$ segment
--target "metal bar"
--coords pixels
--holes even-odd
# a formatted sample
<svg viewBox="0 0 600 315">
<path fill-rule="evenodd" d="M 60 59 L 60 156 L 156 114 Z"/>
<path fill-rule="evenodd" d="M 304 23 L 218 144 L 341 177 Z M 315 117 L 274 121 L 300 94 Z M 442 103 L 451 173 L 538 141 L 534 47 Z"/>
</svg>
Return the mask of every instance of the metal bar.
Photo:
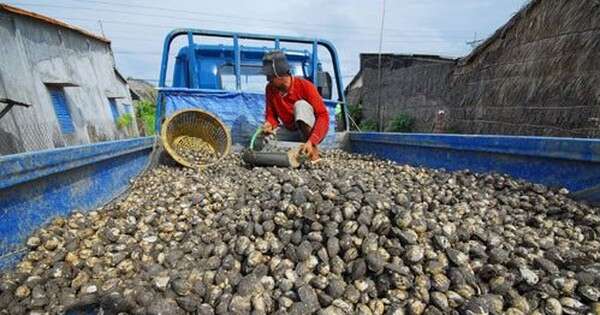
<svg viewBox="0 0 600 315">
<path fill-rule="evenodd" d="M 344 96 L 343 89 L 342 77 L 340 68 L 339 59 L 337 51 L 331 42 L 322 40 L 318 43 L 327 49 L 332 59 L 336 81 L 338 100 L 339 101 L 345 104 L 345 100 Z"/>
<path fill-rule="evenodd" d="M 237 35 L 239 39 L 262 40 L 273 41 L 278 38 L 280 42 L 298 43 L 302 43 L 311 44 L 316 40 L 313 38 L 299 37 L 287 36 L 254 34 L 244 33 L 236 33 L 232 32 L 216 31 L 196 29 L 176 29 L 167 35 L 164 43 L 170 45 L 173 39 L 181 35 L 187 34 L 188 32 L 192 32 L 193 35 L 198 35 L 210 37 L 218 37 L 231 38 L 235 35 Z M 317 40 L 318 43 L 322 43 L 327 41 L 321 40 Z"/>
<path fill-rule="evenodd" d="M 42 151 L 22 153 L 0 157 L 0 190 L 42 177 L 67 171 L 76 168 L 95 163 L 142 150 L 151 149 L 154 142 L 154 136 L 144 137 L 124 140 L 110 141 L 99 143 L 75 146 L 64 148 Z"/>
<path fill-rule="evenodd" d="M 318 43 L 315 39 L 312 44 L 312 69 L 311 74 L 313 83 L 316 87 L 318 84 L 318 74 L 317 76 L 318 70 L 317 64 L 318 62 Z"/>
<path fill-rule="evenodd" d="M 193 88 L 198 88 L 198 84 L 197 79 L 198 81 L 197 72 L 197 63 L 195 51 L 194 46 L 193 34 L 191 31 L 187 33 L 188 41 L 188 57 L 190 61 L 188 64 L 189 73 L 191 86 Z"/>
<path fill-rule="evenodd" d="M 163 115 L 163 94 L 159 91 L 157 94 L 156 106 L 155 113 L 155 134 L 159 133 L 161 129 L 161 122 Z"/>
<path fill-rule="evenodd" d="M 476 151 L 493 154 L 498 157 L 504 154 L 526 156 L 548 159 L 556 159 L 600 163 L 600 139 L 521 136 L 508 136 L 465 134 L 442 134 L 420 133 L 362 132 L 350 132 L 351 141 L 368 142 L 373 144 L 400 145 L 406 147 L 415 147 L 439 149 L 445 149 L 463 152 L 472 152 Z"/>
<path fill-rule="evenodd" d="M 349 130 L 350 122 L 349 120 L 348 109 L 343 91 L 343 78 L 341 74 L 341 70 L 338 57 L 337 52 L 335 48 L 331 43 L 327 43 L 326 47 L 332 56 L 335 76 L 336 80 L 336 85 L 338 93 L 338 101 L 341 102 L 342 110 L 344 114 L 343 116 L 345 121 L 345 130 Z"/>
<path fill-rule="evenodd" d="M 0 113 L 0 119 L 6 115 L 12 108 L 15 104 L 13 103 L 8 103 Z"/>
<path fill-rule="evenodd" d="M 185 28 L 187 29 L 176 29 L 170 32 L 165 39 L 164 43 L 159 84 L 159 88 L 165 88 L 166 76 L 170 45 L 175 38 L 179 36 L 184 35 L 190 32 L 194 35 L 198 35 L 210 37 L 216 37 L 231 38 L 235 35 L 239 39 L 274 41 L 279 42 L 312 44 L 316 43 L 326 48 L 332 57 L 334 65 L 338 95 L 338 100 L 344 103 L 342 105 L 347 111 L 347 107 L 344 101 L 343 87 L 337 51 L 331 42 L 322 39 L 318 39 L 301 37 L 268 35 L 257 34 L 241 33 L 195 29 Z M 157 124 L 161 120 L 157 118 Z M 348 121 L 345 126 L 348 126 Z"/>
<path fill-rule="evenodd" d="M 0 101 L 0 103 L 4 103 L 8 104 L 0 111 L 0 119 L 3 117 L 15 106 L 29 107 L 32 105 L 24 103 L 12 100 L 12 99 L 5 98 L 1 98 Z"/>
<path fill-rule="evenodd" d="M 231 93 L 231 91 L 214 89 L 209 89 L 203 88 L 193 89 L 182 87 L 167 87 L 163 88 L 157 88 L 158 92 L 182 92 L 195 93 L 202 92 L 200 93 L 220 94 L 224 94 Z"/>
<path fill-rule="evenodd" d="M 29 107 L 32 105 L 24 103 L 10 99 L 6 98 L 0 98 L 0 103 L 3 103 L 16 105 L 25 107 Z"/>
<path fill-rule="evenodd" d="M 164 42 L 163 44 L 163 48 L 161 62 L 161 68 L 159 76 L 159 87 L 161 88 L 165 87 L 166 75 L 167 70 L 168 66 L 168 60 L 171 42 L 177 36 L 179 36 L 172 32 L 166 37 Z"/>
<path fill-rule="evenodd" d="M 241 53 L 239 44 L 239 40 L 237 35 L 233 35 L 234 55 L 234 67 L 236 79 L 236 90 L 241 90 Z"/>
<path fill-rule="evenodd" d="M 280 42 L 314 44 L 315 40 L 318 45 L 324 46 L 329 52 L 335 61 L 334 64 L 336 68 L 336 78 L 339 100 L 343 102 L 343 89 L 340 70 L 339 72 L 339 61 L 337 52 L 333 45 L 328 40 L 301 37 L 266 35 L 259 34 L 239 33 L 194 29 L 175 29 L 166 36 L 163 51 L 163 58 L 160 76 L 161 78 L 159 87 L 164 87 L 164 83 L 166 79 L 166 75 L 168 59 L 168 55 L 171 42 L 177 37 L 186 34 L 190 32 L 194 35 L 199 35 L 211 37 L 216 37 L 231 38 L 235 35 L 240 39 L 261 40 L 272 41 L 276 40 Z"/>
</svg>

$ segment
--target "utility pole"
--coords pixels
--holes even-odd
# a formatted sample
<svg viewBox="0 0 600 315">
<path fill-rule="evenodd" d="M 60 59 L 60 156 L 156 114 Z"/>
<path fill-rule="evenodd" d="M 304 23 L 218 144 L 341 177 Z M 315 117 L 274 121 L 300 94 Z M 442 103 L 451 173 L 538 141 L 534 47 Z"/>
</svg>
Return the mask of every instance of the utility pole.
<svg viewBox="0 0 600 315">
<path fill-rule="evenodd" d="M 382 64 L 382 53 L 383 33 L 384 29 L 385 11 L 385 0 L 382 0 L 382 12 L 381 23 L 379 43 L 378 60 L 378 85 L 377 108 L 377 119 L 378 131 L 383 131 L 383 117 L 381 105 L 381 100 L 382 78 L 381 68 Z"/>
<path fill-rule="evenodd" d="M 105 31 L 104 33 L 103 25 L 101 20 L 98 20 L 99 26 L 103 37 L 106 38 Z"/>
<path fill-rule="evenodd" d="M 477 47 L 482 41 L 483 43 L 483 39 L 477 39 L 477 32 L 474 33 L 474 39 L 472 41 L 468 41 L 465 43 L 473 48 Z"/>
</svg>

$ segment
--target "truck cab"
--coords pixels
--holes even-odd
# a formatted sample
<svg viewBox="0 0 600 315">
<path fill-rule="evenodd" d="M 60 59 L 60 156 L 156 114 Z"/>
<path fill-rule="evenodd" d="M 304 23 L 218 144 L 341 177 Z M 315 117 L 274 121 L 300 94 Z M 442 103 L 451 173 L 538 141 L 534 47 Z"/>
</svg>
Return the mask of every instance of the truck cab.
<svg viewBox="0 0 600 315">
<path fill-rule="evenodd" d="M 234 46 L 218 45 L 194 45 L 193 51 L 195 52 L 197 65 L 196 79 L 198 83 L 198 88 L 203 89 L 236 91 L 236 83 Z M 265 47 L 260 48 L 240 46 L 240 55 L 241 63 L 240 67 L 241 85 L 241 91 L 264 93 L 267 82 L 264 76 L 261 72 L 262 58 L 265 53 L 273 49 Z M 186 88 L 192 88 L 189 66 L 190 61 L 189 54 L 189 46 L 180 49 L 176 57 L 173 75 L 173 87 Z M 291 68 L 292 75 L 302 77 L 310 80 L 311 54 L 306 50 L 284 50 Z M 316 65 L 321 69 L 321 64 Z"/>
<path fill-rule="evenodd" d="M 286 55 L 291 68 L 292 75 L 304 78 L 314 83 L 322 97 L 330 115 L 330 125 L 329 132 L 323 143 L 326 147 L 336 146 L 335 135 L 336 131 L 345 131 L 348 125 L 345 117 L 343 91 L 337 53 L 333 45 L 324 40 L 293 37 L 221 32 L 189 29 L 181 29 L 172 31 L 165 39 L 157 105 L 157 129 L 161 129 L 160 122 L 167 116 L 178 110 L 188 108 L 199 108 L 215 114 L 230 128 L 234 144 L 245 146 L 254 132 L 264 121 L 266 76 L 261 73 L 262 59 L 266 52 L 276 49 L 282 50 Z M 176 37 L 187 37 L 187 45 L 179 48 L 173 59 L 170 53 L 171 46 Z M 329 71 L 324 70 L 324 66 L 319 57 L 319 51 L 327 51 L 332 64 Z M 196 43 L 206 37 L 217 38 L 233 43 L 210 44 Z M 252 45 L 241 45 L 243 40 L 252 41 Z M 256 41 L 269 43 L 269 45 L 256 46 Z M 294 47 L 285 47 L 289 43 Z M 167 69 L 171 63 L 173 69 Z"/>
</svg>

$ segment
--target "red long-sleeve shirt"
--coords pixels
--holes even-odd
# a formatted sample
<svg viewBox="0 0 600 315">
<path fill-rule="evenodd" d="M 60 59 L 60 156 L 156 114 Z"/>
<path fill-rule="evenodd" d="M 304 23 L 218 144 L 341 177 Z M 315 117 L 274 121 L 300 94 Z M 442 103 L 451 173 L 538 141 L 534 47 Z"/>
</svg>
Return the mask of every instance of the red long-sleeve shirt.
<svg viewBox="0 0 600 315">
<path fill-rule="evenodd" d="M 322 99 L 314 85 L 310 81 L 297 77 L 292 77 L 292 82 L 287 94 L 282 95 L 277 88 L 268 83 L 266 89 L 266 121 L 273 126 L 278 126 L 280 121 L 288 130 L 296 130 L 294 115 L 294 105 L 297 100 L 306 100 L 313 108 L 315 118 L 315 122 L 308 140 L 314 144 L 318 144 L 323 140 L 327 133 L 329 126 L 329 115 L 326 107 Z"/>
</svg>

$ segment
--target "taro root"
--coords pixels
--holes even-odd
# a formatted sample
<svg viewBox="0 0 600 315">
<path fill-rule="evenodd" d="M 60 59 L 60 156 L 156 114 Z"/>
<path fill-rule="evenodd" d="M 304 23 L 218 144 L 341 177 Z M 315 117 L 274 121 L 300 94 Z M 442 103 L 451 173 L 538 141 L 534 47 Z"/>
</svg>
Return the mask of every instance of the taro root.
<svg viewBox="0 0 600 315">
<path fill-rule="evenodd" d="M 206 171 L 159 165 L 137 179 L 123 198 L 94 211 L 57 218 L 28 237 L 23 247 L 28 250 L 21 261 L 0 276 L 0 314 L 60 313 L 89 304 L 101 306 L 106 313 L 153 314 L 493 314 L 600 314 L 600 210 L 568 199 L 566 189 L 557 190 L 495 174 L 478 174 L 467 171 L 453 172 L 413 167 L 338 151 L 325 152 L 322 162 L 297 169 L 253 168 L 242 163 L 238 155 L 231 155 Z"/>
</svg>

